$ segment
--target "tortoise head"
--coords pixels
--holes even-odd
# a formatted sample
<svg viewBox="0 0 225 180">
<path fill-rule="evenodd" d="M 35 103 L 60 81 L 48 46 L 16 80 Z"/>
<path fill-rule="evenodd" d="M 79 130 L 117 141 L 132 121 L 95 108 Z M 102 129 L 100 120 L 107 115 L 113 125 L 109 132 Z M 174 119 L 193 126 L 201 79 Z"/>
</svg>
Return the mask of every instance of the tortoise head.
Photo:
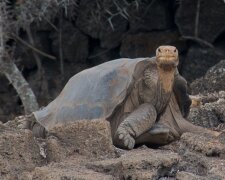
<svg viewBox="0 0 225 180">
<path fill-rule="evenodd" d="M 172 46 L 159 46 L 156 51 L 156 62 L 158 67 L 163 69 L 164 70 L 169 70 L 173 69 L 177 67 L 179 62 L 178 53 L 178 51 L 176 47 Z"/>
</svg>

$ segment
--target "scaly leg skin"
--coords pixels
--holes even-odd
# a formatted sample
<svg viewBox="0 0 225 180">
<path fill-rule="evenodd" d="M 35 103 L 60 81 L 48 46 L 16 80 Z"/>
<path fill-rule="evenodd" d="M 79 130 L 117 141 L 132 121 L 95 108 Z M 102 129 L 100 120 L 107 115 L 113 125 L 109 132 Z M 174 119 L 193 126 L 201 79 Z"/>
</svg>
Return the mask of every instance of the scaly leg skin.
<svg viewBox="0 0 225 180">
<path fill-rule="evenodd" d="M 26 116 L 26 120 L 22 122 L 20 122 L 19 128 L 24 129 L 28 129 L 32 131 L 34 136 L 38 138 L 44 138 L 46 137 L 46 133 L 47 133 L 45 128 L 38 123 L 35 118 L 33 114 L 28 115 Z"/>
<path fill-rule="evenodd" d="M 34 117 L 33 113 L 28 115 L 26 115 L 24 120 L 23 118 L 20 122 L 19 120 L 19 125 L 17 126 L 21 129 L 28 129 L 32 130 L 32 128 L 34 124 L 36 121 L 35 117 Z"/>
<path fill-rule="evenodd" d="M 209 130 L 205 128 L 198 126 L 195 125 L 189 122 L 185 119 L 183 117 L 181 114 L 180 110 L 177 103 L 175 96 L 172 96 L 171 100 L 169 104 L 169 106 L 172 116 L 173 114 L 174 119 L 179 127 L 181 135 L 182 134 L 186 132 L 196 133 L 201 134 L 205 134 L 203 133 L 209 134 L 215 137 L 219 136 L 221 134 L 218 132 Z"/>
<path fill-rule="evenodd" d="M 177 102 L 179 106 L 181 112 L 184 118 L 186 118 L 188 115 L 190 110 L 191 102 L 192 102 L 187 92 L 187 82 L 181 75 L 177 75 L 175 78 L 173 90 L 176 97 Z"/>
<path fill-rule="evenodd" d="M 36 122 L 33 126 L 32 129 L 33 135 L 38 138 L 46 138 L 47 134 L 47 132 L 45 128 L 43 126 Z"/>
<path fill-rule="evenodd" d="M 115 134 L 114 139 L 114 143 L 117 147 L 125 149 L 133 149 L 133 148 L 135 144 L 135 139 L 139 136 L 145 132 L 150 129 L 155 122 L 157 117 L 157 114 L 155 108 L 150 104 L 146 103 L 141 105 L 126 118 L 119 126 Z"/>
</svg>

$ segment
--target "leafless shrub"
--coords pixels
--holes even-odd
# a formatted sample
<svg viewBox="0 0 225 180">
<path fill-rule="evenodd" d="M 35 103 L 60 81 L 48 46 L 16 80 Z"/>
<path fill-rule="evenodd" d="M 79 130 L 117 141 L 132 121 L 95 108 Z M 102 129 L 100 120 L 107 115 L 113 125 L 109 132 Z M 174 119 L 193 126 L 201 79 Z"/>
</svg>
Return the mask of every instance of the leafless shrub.
<svg viewBox="0 0 225 180">
<path fill-rule="evenodd" d="M 0 3 L 0 17 L 1 33 L 0 31 L 1 35 L 0 34 L 1 38 L 1 48 L 3 48 L 4 50 L 6 40 L 8 39 L 9 32 L 11 28 L 10 28 L 12 25 L 12 20 L 11 22 L 12 16 L 12 15 L 9 4 L 8 0 L 2 0 Z"/>
<path fill-rule="evenodd" d="M 138 10 L 143 0 L 129 0 L 131 1 L 125 0 L 113 0 L 110 7 L 104 6 L 103 4 L 106 14 L 107 12 L 107 20 L 113 31 L 115 29 L 112 21 L 116 16 L 120 16 L 127 20 L 129 19 L 129 12 L 128 14 L 129 8 L 136 8 L 136 10 Z M 110 3 L 106 3 L 107 5 Z"/>
<path fill-rule="evenodd" d="M 15 5 L 15 9 L 14 14 L 15 12 L 17 26 L 20 27 L 24 28 L 34 22 L 37 23 L 40 21 L 46 20 L 47 22 L 51 22 L 61 10 L 63 10 L 66 16 L 70 18 L 74 16 L 79 2 L 78 0 L 31 0 L 33 1 L 27 0 L 25 0 L 20 3 Z"/>
</svg>

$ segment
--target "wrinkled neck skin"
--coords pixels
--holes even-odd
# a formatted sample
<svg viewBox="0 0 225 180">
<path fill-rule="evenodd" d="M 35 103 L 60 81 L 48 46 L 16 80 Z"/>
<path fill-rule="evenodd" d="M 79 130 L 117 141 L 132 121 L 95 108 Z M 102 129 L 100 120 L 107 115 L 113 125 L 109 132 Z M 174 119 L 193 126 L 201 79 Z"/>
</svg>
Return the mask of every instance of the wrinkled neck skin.
<svg viewBox="0 0 225 180">
<path fill-rule="evenodd" d="M 159 79 L 160 85 L 162 88 L 166 93 L 171 92 L 172 92 L 173 88 L 175 73 L 176 68 L 171 68 L 170 70 L 166 70 L 160 67 L 157 67 L 159 76 Z"/>
<path fill-rule="evenodd" d="M 164 93 L 167 93 L 172 91 L 173 90 L 173 86 L 176 72 L 177 69 L 175 67 L 168 69 L 170 70 L 165 70 L 162 68 L 157 66 L 157 71 L 158 77 L 156 76 L 156 72 L 151 69 L 147 68 L 144 73 L 144 80 L 146 85 L 151 89 L 152 87 L 152 83 L 153 81 L 157 82 L 158 90 L 160 89 L 164 91 Z"/>
</svg>

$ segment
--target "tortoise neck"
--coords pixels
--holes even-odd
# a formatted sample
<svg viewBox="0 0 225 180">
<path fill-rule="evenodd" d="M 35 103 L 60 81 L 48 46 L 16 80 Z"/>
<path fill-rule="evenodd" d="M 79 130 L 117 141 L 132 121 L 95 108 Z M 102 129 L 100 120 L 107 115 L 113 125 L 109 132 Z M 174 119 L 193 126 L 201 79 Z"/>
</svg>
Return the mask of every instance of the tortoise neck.
<svg viewBox="0 0 225 180">
<path fill-rule="evenodd" d="M 144 81 L 147 87 L 152 88 L 152 83 L 154 83 L 154 82 L 160 86 L 159 89 L 162 89 L 165 93 L 170 92 L 171 92 L 173 87 L 175 74 L 176 70 L 176 68 L 171 69 L 170 71 L 166 71 L 163 69 L 158 67 L 157 70 L 152 69 L 148 68 L 144 71 Z M 158 78 L 157 76 L 156 74 L 158 74 Z"/>
<path fill-rule="evenodd" d="M 152 84 L 153 82 L 157 82 L 156 71 L 155 73 L 154 69 L 147 68 L 144 72 L 144 81 L 146 86 L 151 89 L 152 88 Z"/>
<path fill-rule="evenodd" d="M 175 72 L 176 68 L 172 68 L 172 69 L 168 71 L 169 70 L 164 70 L 163 68 L 157 67 L 158 69 L 159 79 L 159 83 L 163 90 L 167 93 L 167 92 L 171 92 L 173 88 L 174 80 Z"/>
</svg>

